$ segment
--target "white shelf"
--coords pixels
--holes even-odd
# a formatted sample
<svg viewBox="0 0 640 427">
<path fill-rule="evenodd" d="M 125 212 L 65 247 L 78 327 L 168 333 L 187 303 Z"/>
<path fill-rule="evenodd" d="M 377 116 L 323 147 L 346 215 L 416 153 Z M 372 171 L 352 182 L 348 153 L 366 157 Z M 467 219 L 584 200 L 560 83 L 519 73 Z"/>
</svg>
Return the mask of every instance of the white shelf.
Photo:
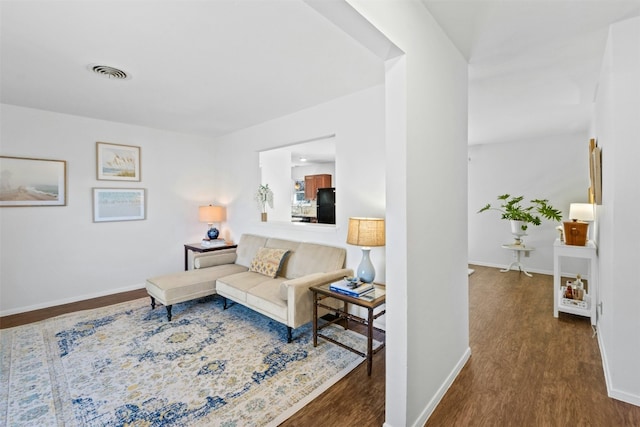
<svg viewBox="0 0 640 427">
<path fill-rule="evenodd" d="M 577 305 L 573 302 L 578 300 L 568 300 L 569 302 L 563 297 L 563 290 L 560 290 L 558 296 L 559 305 L 558 307 L 560 311 L 573 314 L 587 317 L 591 316 L 590 308 L 591 306 L 590 301 L 590 297 L 587 293 L 584 297 L 584 300 L 579 302 L 586 303 L 586 307 L 581 307 Z"/>
<path fill-rule="evenodd" d="M 596 326 L 597 320 L 597 313 L 596 309 L 597 305 L 598 279 L 599 275 L 598 268 L 598 262 L 597 247 L 593 241 L 589 240 L 585 246 L 566 245 L 557 238 L 554 244 L 554 317 L 558 318 L 558 313 L 560 312 L 589 317 L 592 326 Z M 589 293 L 584 298 L 587 303 L 587 308 L 564 304 L 561 283 L 561 261 L 563 257 L 588 259 L 589 263 L 588 286 Z"/>
</svg>

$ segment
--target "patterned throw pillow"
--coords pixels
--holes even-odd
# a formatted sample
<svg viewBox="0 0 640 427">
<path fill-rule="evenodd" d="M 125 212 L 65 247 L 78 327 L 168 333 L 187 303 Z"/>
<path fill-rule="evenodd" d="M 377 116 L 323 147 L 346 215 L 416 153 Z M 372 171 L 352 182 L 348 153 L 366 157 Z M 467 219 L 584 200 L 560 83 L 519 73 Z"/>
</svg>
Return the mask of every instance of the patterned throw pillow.
<svg viewBox="0 0 640 427">
<path fill-rule="evenodd" d="M 251 263 L 249 271 L 256 272 L 270 277 L 275 278 L 280 268 L 282 262 L 288 251 L 284 249 L 268 248 L 260 248 Z"/>
</svg>

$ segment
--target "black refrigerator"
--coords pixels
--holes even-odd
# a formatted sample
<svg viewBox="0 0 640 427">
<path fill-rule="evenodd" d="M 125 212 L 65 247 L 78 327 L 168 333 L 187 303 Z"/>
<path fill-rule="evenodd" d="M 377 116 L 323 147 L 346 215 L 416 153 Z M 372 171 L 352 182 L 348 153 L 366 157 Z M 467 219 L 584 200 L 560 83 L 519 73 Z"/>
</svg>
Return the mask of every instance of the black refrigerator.
<svg viewBox="0 0 640 427">
<path fill-rule="evenodd" d="M 335 188 L 322 188 L 317 190 L 317 222 L 327 224 L 335 224 Z"/>
</svg>

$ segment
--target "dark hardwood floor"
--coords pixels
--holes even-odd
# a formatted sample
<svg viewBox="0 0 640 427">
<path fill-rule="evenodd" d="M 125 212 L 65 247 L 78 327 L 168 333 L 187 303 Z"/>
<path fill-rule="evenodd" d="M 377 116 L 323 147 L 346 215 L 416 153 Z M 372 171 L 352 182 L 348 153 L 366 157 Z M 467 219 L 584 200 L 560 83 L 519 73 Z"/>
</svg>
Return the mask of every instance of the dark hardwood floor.
<svg viewBox="0 0 640 427">
<path fill-rule="evenodd" d="M 552 276 L 537 274 L 529 278 L 517 272 L 500 273 L 496 268 L 472 266 L 476 271 L 469 279 L 470 309 L 470 341 L 472 356 L 429 419 L 425 426 L 640 426 L 640 408 L 607 397 L 599 349 L 588 319 L 561 313 L 558 319 L 553 318 Z M 342 426 L 381 426 L 385 420 L 385 349 L 374 356 L 372 377 L 367 376 L 366 362 L 362 364 L 328 390 L 287 420 L 280 426 L 299 427 L 323 425 Z M 64 313 L 106 305 L 146 296 L 145 290 L 141 290 L 53 308 L 0 318 L 0 327 L 5 328 L 33 322 Z"/>
<path fill-rule="evenodd" d="M 39 321 L 60 315 L 78 311 L 91 309 L 115 304 L 148 296 L 145 289 L 130 291 L 82 301 L 32 311 L 23 313 L 0 317 L 0 329 L 9 328 Z"/>
<path fill-rule="evenodd" d="M 599 348 L 588 318 L 560 313 L 557 319 L 553 317 L 553 277 L 549 275 L 535 274 L 530 278 L 518 272 L 501 273 L 495 268 L 472 266 L 476 271 L 469 279 L 470 307 L 470 341 L 472 356 L 425 425 L 430 426 L 640 426 L 640 408 L 607 397 L 605 382 Z"/>
</svg>

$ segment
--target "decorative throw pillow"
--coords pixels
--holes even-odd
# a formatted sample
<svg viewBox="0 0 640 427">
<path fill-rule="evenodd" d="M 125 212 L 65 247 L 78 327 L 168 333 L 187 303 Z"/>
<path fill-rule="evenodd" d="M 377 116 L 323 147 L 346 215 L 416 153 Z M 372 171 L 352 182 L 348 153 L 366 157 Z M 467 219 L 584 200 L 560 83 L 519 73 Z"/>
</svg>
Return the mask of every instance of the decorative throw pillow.
<svg viewBox="0 0 640 427">
<path fill-rule="evenodd" d="M 274 278 L 276 277 L 282 263 L 288 251 L 284 249 L 268 248 L 260 248 L 253 259 L 250 266 L 249 271 L 255 272 Z"/>
</svg>

